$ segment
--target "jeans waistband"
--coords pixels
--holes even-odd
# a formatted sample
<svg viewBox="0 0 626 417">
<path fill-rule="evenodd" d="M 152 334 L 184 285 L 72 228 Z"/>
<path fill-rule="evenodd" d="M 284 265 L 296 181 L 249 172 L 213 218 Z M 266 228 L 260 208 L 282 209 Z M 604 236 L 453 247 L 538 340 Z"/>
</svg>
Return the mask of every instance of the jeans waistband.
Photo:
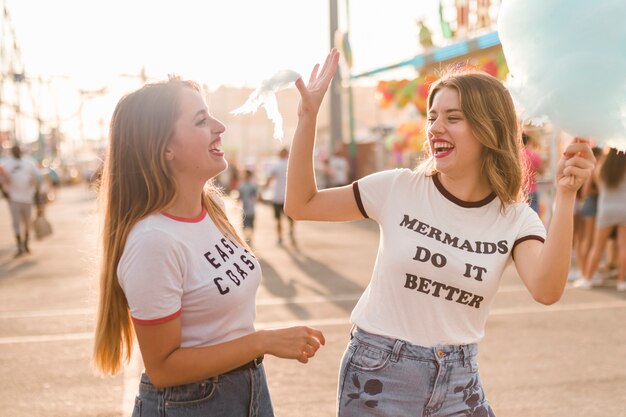
<svg viewBox="0 0 626 417">
<path fill-rule="evenodd" d="M 383 349 L 393 351 L 402 356 L 417 359 L 441 361 L 453 361 L 457 360 L 466 361 L 477 355 L 478 348 L 476 343 L 461 345 L 440 345 L 429 347 L 419 346 L 402 340 L 370 333 L 355 326 L 352 332 L 352 336 L 363 343 Z"/>
<path fill-rule="evenodd" d="M 243 370 L 250 369 L 258 368 L 261 364 L 263 362 L 264 356 L 262 355 L 245 364 L 239 367 L 225 373 L 230 373 Z"/>
<path fill-rule="evenodd" d="M 255 369 L 261 366 L 262 362 L 263 362 L 264 356 L 259 356 L 251 361 L 239 367 L 229 371 L 220 375 L 225 375 L 233 373 L 239 371 L 250 369 Z M 158 390 L 151 382 L 147 374 L 148 373 L 143 372 L 141 376 L 140 383 L 146 387 L 154 387 L 155 390 Z M 205 379 L 207 380 L 217 380 L 218 376 L 213 377 Z M 183 384 L 186 385 L 192 385 L 206 380 L 202 380 L 192 384 Z"/>
</svg>

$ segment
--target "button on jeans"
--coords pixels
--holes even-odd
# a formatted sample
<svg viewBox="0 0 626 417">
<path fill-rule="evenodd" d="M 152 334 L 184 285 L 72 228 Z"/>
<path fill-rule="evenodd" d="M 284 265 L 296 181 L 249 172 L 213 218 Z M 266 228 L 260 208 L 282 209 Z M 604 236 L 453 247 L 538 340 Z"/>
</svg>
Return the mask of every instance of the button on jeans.
<svg viewBox="0 0 626 417">
<path fill-rule="evenodd" d="M 136 398 L 132 417 L 273 417 L 274 415 L 263 366 L 232 372 L 193 383 L 165 388 L 158 388 L 153 385 L 146 374 L 142 374 L 139 389 L 139 393 Z"/>
<path fill-rule="evenodd" d="M 485 397 L 480 379 L 476 359 L 477 345 L 422 347 L 403 341 L 375 335 L 356 328 L 352 331 L 352 338 L 344 355 L 341 365 L 338 384 L 338 417 L 351 417 L 381 416 L 390 417 L 446 417 L 459 416 L 496 417 Z"/>
</svg>

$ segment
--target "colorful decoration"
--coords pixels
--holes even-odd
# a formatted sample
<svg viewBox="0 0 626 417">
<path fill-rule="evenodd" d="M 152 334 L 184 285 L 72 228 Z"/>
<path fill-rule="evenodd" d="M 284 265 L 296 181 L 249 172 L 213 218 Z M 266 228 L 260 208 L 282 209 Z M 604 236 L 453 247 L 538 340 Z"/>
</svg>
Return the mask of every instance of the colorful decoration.
<svg viewBox="0 0 626 417">
<path fill-rule="evenodd" d="M 385 109 L 394 106 L 399 109 L 403 109 L 408 105 L 413 105 L 419 113 L 417 120 L 406 122 L 398 126 L 395 131 L 384 138 L 384 147 L 393 154 L 395 161 L 399 166 L 402 162 L 402 155 L 406 152 L 418 152 L 423 150 L 425 137 L 424 126 L 427 104 L 427 100 L 431 85 L 439 78 L 433 73 L 424 73 L 414 79 L 390 80 L 379 81 L 376 88 L 376 97 L 379 107 Z M 475 57 L 467 62 L 467 66 L 483 71 L 501 80 L 505 79 L 508 74 L 508 68 L 502 52 Z"/>
<path fill-rule="evenodd" d="M 335 36 L 334 43 L 336 48 L 340 51 L 344 61 L 348 69 L 352 68 L 353 59 L 352 55 L 351 44 L 350 46 L 349 36 L 347 32 L 336 31 Z"/>
<path fill-rule="evenodd" d="M 404 79 L 400 80 L 380 81 L 377 86 L 376 91 L 378 99 L 378 103 L 381 108 L 387 108 L 393 103 L 397 108 L 401 109 L 410 103 L 414 105 L 421 113 L 425 113 L 426 109 L 426 101 L 428 94 L 430 85 L 437 78 L 431 74 L 425 76 L 421 76 L 415 79 L 411 80 Z"/>
<path fill-rule="evenodd" d="M 439 18 L 441 29 L 442 34 L 445 39 L 452 39 L 453 37 L 453 32 L 451 28 L 450 23 L 445 19 L 443 11 L 443 7 L 442 0 L 440 0 L 439 3 L 438 10 Z"/>
<path fill-rule="evenodd" d="M 384 145 L 386 149 L 394 154 L 396 158 L 396 162 L 400 163 L 402 153 L 409 151 L 414 152 L 418 152 L 423 150 L 425 138 L 424 125 L 423 118 L 416 121 L 409 121 L 401 124 L 390 134 L 384 138 Z"/>
<path fill-rule="evenodd" d="M 417 22 L 418 30 L 419 43 L 423 49 L 428 49 L 433 47 L 432 33 L 423 20 L 420 20 Z"/>
<path fill-rule="evenodd" d="M 427 105 L 426 101 L 428 96 L 430 86 L 438 77 L 432 73 L 423 74 L 412 80 L 405 79 L 401 80 L 385 80 L 378 83 L 376 90 L 378 105 L 382 108 L 388 108 L 393 104 L 400 109 L 404 108 L 407 104 L 412 104 L 417 108 L 420 113 L 425 114 Z M 506 78 L 508 71 L 503 54 L 499 52 L 496 56 L 479 58 L 473 63 L 468 64 L 486 72 L 500 79 Z"/>
</svg>

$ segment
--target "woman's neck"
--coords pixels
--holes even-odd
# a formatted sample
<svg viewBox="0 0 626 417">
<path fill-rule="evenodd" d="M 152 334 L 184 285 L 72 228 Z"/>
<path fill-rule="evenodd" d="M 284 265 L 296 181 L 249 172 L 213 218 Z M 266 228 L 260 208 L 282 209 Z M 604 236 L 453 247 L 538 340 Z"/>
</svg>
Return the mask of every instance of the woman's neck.
<svg viewBox="0 0 626 417">
<path fill-rule="evenodd" d="M 455 197 L 466 202 L 474 202 L 481 201 L 489 196 L 493 191 L 485 179 L 481 176 L 473 175 L 451 176 L 440 173 L 438 173 L 439 180 L 445 189 Z"/>
<path fill-rule="evenodd" d="M 202 188 L 194 187 L 178 187 L 176 195 L 174 199 L 163 211 L 168 214 L 178 217 L 185 218 L 196 218 L 201 214 L 203 209 L 202 196 Z"/>
</svg>

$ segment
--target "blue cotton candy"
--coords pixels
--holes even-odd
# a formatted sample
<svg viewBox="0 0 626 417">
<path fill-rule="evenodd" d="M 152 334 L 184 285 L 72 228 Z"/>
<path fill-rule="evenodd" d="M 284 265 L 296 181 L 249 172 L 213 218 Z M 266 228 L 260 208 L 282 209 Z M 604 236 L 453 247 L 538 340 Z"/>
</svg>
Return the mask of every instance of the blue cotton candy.
<svg viewBox="0 0 626 417">
<path fill-rule="evenodd" d="M 498 19 L 498 31 L 504 53 L 510 73 L 507 85 L 514 98 L 523 109 L 523 119 L 546 116 L 553 124 L 571 135 L 592 139 L 599 146 L 611 146 L 626 152 L 626 0 L 508 0 L 502 2 Z"/>
</svg>

